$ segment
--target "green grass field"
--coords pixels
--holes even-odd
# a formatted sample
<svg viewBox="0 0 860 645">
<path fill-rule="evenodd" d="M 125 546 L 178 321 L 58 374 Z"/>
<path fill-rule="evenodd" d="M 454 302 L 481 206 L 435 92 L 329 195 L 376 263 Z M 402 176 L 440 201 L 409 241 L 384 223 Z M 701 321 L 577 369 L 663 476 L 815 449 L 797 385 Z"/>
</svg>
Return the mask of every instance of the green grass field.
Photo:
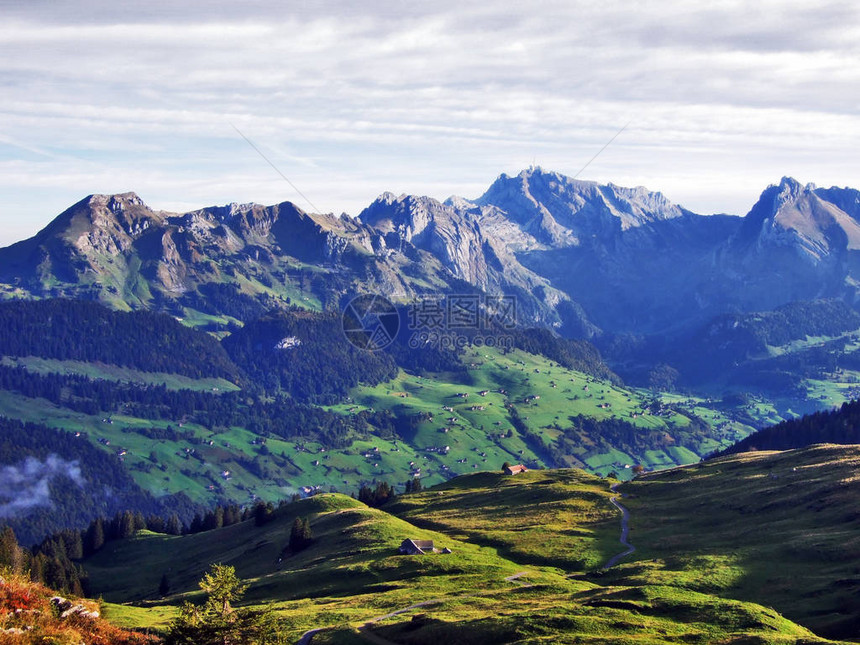
<svg viewBox="0 0 860 645">
<path fill-rule="evenodd" d="M 498 472 L 466 475 L 422 493 L 405 496 L 385 509 L 420 526 L 436 529 L 465 540 L 497 547 L 501 553 L 517 561 L 580 571 L 598 568 L 617 551 L 618 528 L 617 511 L 607 502 L 611 494 L 608 481 L 576 469 L 531 471 L 511 477 Z"/>
<path fill-rule="evenodd" d="M 202 503 L 225 498 L 241 502 L 287 499 L 304 487 L 327 491 L 355 492 L 363 485 L 382 480 L 399 486 L 417 476 L 428 486 L 446 481 L 456 475 L 500 468 L 504 462 L 546 465 L 550 457 L 549 447 L 578 414 L 598 419 L 621 418 L 648 433 L 659 429 L 678 440 L 665 447 L 632 451 L 598 443 L 599 436 L 576 436 L 572 450 L 567 447 L 561 465 L 578 465 L 603 474 L 613 471 L 626 479 L 637 462 L 655 468 L 695 462 L 703 455 L 745 436 L 752 428 L 734 422 L 702 400 L 683 397 L 666 398 L 667 407 L 656 412 L 649 408 L 655 397 L 648 391 L 622 388 L 561 367 L 546 358 L 517 351 L 508 354 L 486 349 L 468 352 L 463 359 L 469 369 L 464 372 L 418 376 L 401 372 L 395 380 L 373 387 L 357 387 L 349 401 L 329 408 L 346 416 L 363 409 L 391 410 L 397 417 L 424 416 L 413 432 L 392 440 L 356 436 L 350 447 L 327 450 L 319 444 L 268 437 L 265 452 L 254 434 L 241 427 L 209 429 L 180 419 L 149 420 L 118 413 L 82 414 L 56 404 L 10 392 L 0 392 L 0 411 L 7 416 L 81 433 L 105 450 L 120 456 L 139 485 L 157 496 L 181 492 Z M 217 393 L 238 389 L 223 379 L 193 379 L 172 374 L 147 373 L 111 365 L 24 357 L 2 357 L 3 364 L 21 366 L 38 373 L 79 374 L 91 378 L 164 385 L 172 389 L 189 389 Z M 142 434 L 147 428 L 164 429 L 170 427 L 190 435 L 178 441 L 148 438 Z M 714 431 L 684 444 L 691 417 L 704 419 Z M 514 424 L 516 411 L 521 425 Z"/>
<path fill-rule="evenodd" d="M 656 396 L 651 391 L 620 387 L 579 372 L 563 368 L 546 358 L 518 351 L 505 354 L 492 348 L 468 351 L 462 360 L 470 368 L 464 373 L 417 376 L 402 372 L 395 380 L 373 387 L 359 387 L 353 392 L 351 404 L 332 408 L 342 412 L 357 408 L 385 409 L 402 416 L 425 414 L 433 416 L 419 424 L 411 443 L 424 450 L 450 446 L 448 454 L 430 456 L 438 469 L 459 474 L 499 466 L 505 461 L 522 461 L 540 463 L 545 460 L 547 446 L 572 424 L 571 418 L 580 415 L 600 420 L 616 418 L 648 431 L 663 430 L 683 443 L 691 418 L 700 418 L 712 428 L 707 437 L 693 439 L 685 446 L 627 452 L 595 445 L 594 437 L 582 436 L 567 465 L 583 466 L 602 474 L 612 471 L 627 478 L 631 466 L 640 463 L 650 468 L 693 463 L 705 455 L 748 435 L 754 428 L 734 421 L 716 406 L 696 397 L 662 397 L 657 399 L 670 405 L 654 411 L 651 405 Z M 514 407 L 524 425 L 542 441 L 539 445 L 529 441 L 515 428 L 508 405 Z"/>
<path fill-rule="evenodd" d="M 15 367 L 23 367 L 32 373 L 43 374 L 79 375 L 95 380 L 106 380 L 142 384 L 163 385 L 169 389 L 176 390 L 183 389 L 216 393 L 238 391 L 238 386 L 222 378 L 193 378 L 176 374 L 153 372 L 146 372 L 116 365 L 70 360 L 47 359 L 33 356 L 21 357 L 2 356 L 0 360 L 0 365 Z"/>
<path fill-rule="evenodd" d="M 756 599 L 737 598 L 733 593 L 751 573 L 741 555 L 748 540 L 747 532 L 725 529 L 717 540 L 720 553 L 691 555 L 683 546 L 690 536 L 667 539 L 672 527 L 660 528 L 663 517 L 645 515 L 682 507 L 681 500 L 699 501 L 695 481 L 713 482 L 752 467 L 751 459 L 683 468 L 626 485 L 634 515 L 634 540 L 641 550 L 623 566 L 603 572 L 599 565 L 621 548 L 616 542 L 619 515 L 608 502 L 608 482 L 578 470 L 539 471 L 507 478 L 499 473 L 476 473 L 401 499 L 378 510 L 341 495 L 320 495 L 278 508 L 272 522 L 256 527 L 253 520 L 196 535 L 177 537 L 142 532 L 132 539 L 110 543 L 85 562 L 94 590 L 107 600 L 106 617 L 128 627 L 163 629 L 181 600 L 201 601 L 196 582 L 212 562 L 231 564 L 250 585 L 246 599 L 251 605 L 269 603 L 277 612 L 290 643 L 310 629 L 323 629 L 312 639 L 315 644 L 366 642 L 365 634 L 398 643 L 431 644 L 443 639 L 457 643 L 812 643 L 826 642 Z M 315 542 L 297 554 L 285 549 L 293 518 L 309 517 Z M 449 547 L 453 553 L 418 556 L 397 556 L 397 546 L 406 538 L 433 539 L 438 547 Z M 162 574 L 169 576 L 171 595 L 159 599 L 157 590 Z M 820 481 L 829 491 L 837 483 L 829 473 Z M 703 473 L 706 468 L 721 468 L 720 472 Z M 703 547 L 709 539 L 697 536 Z"/>
<path fill-rule="evenodd" d="M 823 634 L 844 638 L 857 634 L 860 614 L 854 599 L 860 591 L 860 480 L 856 474 L 860 465 L 860 447 L 827 445 L 780 453 L 758 452 L 745 453 L 667 472 L 647 475 L 621 488 L 630 496 L 625 502 L 631 512 L 631 539 L 636 546 L 635 562 L 622 566 L 617 573 L 627 580 L 654 583 L 682 580 L 696 590 L 772 605 L 783 614 Z"/>
<path fill-rule="evenodd" d="M 113 606 L 110 612 L 121 619 L 122 624 L 157 627 L 171 611 L 163 606 L 200 597 L 196 584 L 211 562 L 234 565 L 239 575 L 251 583 L 246 599 L 250 602 L 274 602 L 295 636 L 316 625 L 352 624 L 412 603 L 415 597 L 440 598 L 461 596 L 463 588 L 491 591 L 518 587 L 504 579 L 520 571 L 520 566 L 497 555 L 495 549 L 461 542 L 440 533 L 415 527 L 402 520 L 341 495 L 320 495 L 280 508 L 271 522 L 259 528 L 252 520 L 211 532 L 182 537 L 172 537 L 143 532 L 133 539 L 109 543 L 103 550 L 85 562 L 94 589 L 110 603 L 136 603 L 129 612 Z M 297 516 L 310 517 L 315 543 L 296 555 L 286 550 L 291 522 Z M 414 557 L 397 556 L 397 547 L 406 538 L 433 539 L 438 547 L 449 547 L 454 553 Z M 530 580 L 574 589 L 582 587 L 582 583 L 567 582 L 558 572 L 531 570 Z M 157 591 L 161 576 L 166 573 L 174 591 L 168 599 L 160 600 Z"/>
</svg>

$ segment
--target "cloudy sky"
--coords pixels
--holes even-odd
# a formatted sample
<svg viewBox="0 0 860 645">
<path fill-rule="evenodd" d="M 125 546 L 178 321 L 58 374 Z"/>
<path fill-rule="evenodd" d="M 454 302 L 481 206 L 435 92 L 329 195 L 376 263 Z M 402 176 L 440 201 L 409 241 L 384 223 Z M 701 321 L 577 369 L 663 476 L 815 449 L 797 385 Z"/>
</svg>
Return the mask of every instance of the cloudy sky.
<svg viewBox="0 0 860 645">
<path fill-rule="evenodd" d="M 745 213 L 764 187 L 786 175 L 821 185 L 860 185 L 860 17 L 851 2 L 615 2 L 409 1 L 171 2 L 122 3 L 111 0 L 0 0 L 0 245 L 32 235 L 62 210 L 90 193 L 136 192 L 151 206 L 177 211 L 234 201 L 272 203 L 291 199 L 305 209 L 356 214 L 383 191 L 477 198 L 500 172 L 515 173 L 532 164 L 575 175 L 626 124 L 630 124 L 579 178 L 626 185 L 644 185 L 697 212 Z M 274 171 L 238 132 L 250 139 L 307 199 Z"/>
</svg>

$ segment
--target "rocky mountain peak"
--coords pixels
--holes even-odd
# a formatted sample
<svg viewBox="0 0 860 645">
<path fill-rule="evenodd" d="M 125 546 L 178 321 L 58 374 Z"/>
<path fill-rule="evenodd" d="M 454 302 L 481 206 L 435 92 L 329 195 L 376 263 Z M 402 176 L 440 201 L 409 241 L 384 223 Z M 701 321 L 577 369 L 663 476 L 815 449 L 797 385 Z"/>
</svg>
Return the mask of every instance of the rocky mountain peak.
<svg viewBox="0 0 860 645">
<path fill-rule="evenodd" d="M 205 208 L 206 212 L 210 213 L 221 221 L 228 221 L 240 216 L 245 215 L 257 208 L 264 208 L 263 206 L 254 202 L 244 203 L 232 202 L 222 206 L 216 206 Z"/>
<path fill-rule="evenodd" d="M 443 202 L 444 205 L 448 206 L 461 211 L 467 211 L 478 207 L 473 201 L 454 195 L 452 195 Z"/>
<path fill-rule="evenodd" d="M 122 212 L 142 208 L 147 210 L 151 210 L 141 197 L 136 192 L 126 192 L 124 193 L 102 194 L 93 194 L 82 200 L 94 208 L 103 207 L 115 212 Z"/>
<path fill-rule="evenodd" d="M 790 177 L 783 177 L 779 183 L 768 187 L 744 219 L 743 224 L 729 245 L 741 249 L 753 245 L 757 252 L 746 257 L 745 262 L 754 262 L 757 256 L 766 255 L 771 249 L 780 249 L 814 266 L 830 267 L 834 263 L 839 263 L 845 252 L 860 249 L 860 225 L 851 212 L 846 212 L 843 207 L 851 211 L 851 190 L 834 188 L 823 190 L 810 183 L 805 185 Z"/>
<path fill-rule="evenodd" d="M 449 220 L 456 217 L 454 209 L 430 197 L 405 195 L 396 196 L 392 193 L 386 192 L 381 195 L 369 206 L 360 213 L 358 218 L 362 223 L 370 225 L 383 233 L 395 232 L 407 241 L 411 241 L 422 234 L 430 225 L 438 220 Z"/>
<path fill-rule="evenodd" d="M 585 239 L 597 238 L 605 240 L 612 239 L 624 231 L 658 221 L 680 217 L 685 212 L 660 193 L 652 192 L 643 187 L 625 188 L 613 184 L 601 185 L 596 182 L 575 179 L 556 172 L 546 171 L 538 166 L 519 172 L 514 178 L 503 173 L 475 203 L 482 206 L 494 206 L 506 213 L 510 219 L 522 226 L 524 231 L 543 243 L 554 246 L 578 245 Z"/>
<path fill-rule="evenodd" d="M 69 241 L 77 250 L 85 255 L 93 252 L 110 255 L 116 255 L 128 249 L 133 242 L 151 228 L 163 225 L 166 214 L 151 210 L 138 195 L 132 192 L 111 195 L 101 194 L 91 195 L 61 214 L 42 232 L 60 236 Z"/>
<path fill-rule="evenodd" d="M 785 205 L 794 202 L 803 195 L 813 192 L 816 188 L 814 184 L 810 183 L 805 186 L 801 185 L 797 180 L 791 177 L 783 177 L 778 186 L 778 191 L 774 199 L 773 212 L 776 213 Z"/>
</svg>

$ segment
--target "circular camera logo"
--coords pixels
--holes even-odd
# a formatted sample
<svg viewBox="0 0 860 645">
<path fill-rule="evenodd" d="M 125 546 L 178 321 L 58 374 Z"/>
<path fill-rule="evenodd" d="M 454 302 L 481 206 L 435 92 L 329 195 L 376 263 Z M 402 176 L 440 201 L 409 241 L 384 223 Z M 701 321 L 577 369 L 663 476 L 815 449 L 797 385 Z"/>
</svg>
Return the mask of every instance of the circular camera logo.
<svg viewBox="0 0 860 645">
<path fill-rule="evenodd" d="M 381 350 L 390 345 L 394 340 L 399 330 L 400 318 L 395 306 L 386 298 L 376 295 L 361 295 L 350 301 L 343 312 L 342 318 L 343 330 L 348 341 L 358 348 L 373 351 Z"/>
</svg>

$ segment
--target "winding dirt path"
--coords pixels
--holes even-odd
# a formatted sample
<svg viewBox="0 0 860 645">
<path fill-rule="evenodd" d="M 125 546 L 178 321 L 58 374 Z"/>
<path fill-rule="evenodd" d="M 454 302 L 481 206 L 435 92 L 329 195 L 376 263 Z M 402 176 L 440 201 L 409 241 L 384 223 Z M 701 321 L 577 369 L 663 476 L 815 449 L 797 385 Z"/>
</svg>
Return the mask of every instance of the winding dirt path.
<svg viewBox="0 0 860 645">
<path fill-rule="evenodd" d="M 376 623 L 386 619 L 412 610 L 418 608 L 441 603 L 444 599 L 434 599 L 421 602 L 415 603 L 406 607 L 369 620 L 358 628 L 360 635 L 371 642 L 381 645 L 397 645 L 381 637 L 369 630 Z"/>
<path fill-rule="evenodd" d="M 305 632 L 301 637 L 297 643 L 297 645 L 310 645 L 311 641 L 315 634 L 328 628 L 315 628 Z"/>
<path fill-rule="evenodd" d="M 531 583 L 520 582 L 520 578 L 529 574 L 529 571 L 521 571 L 510 576 L 505 577 L 504 580 L 508 582 L 515 582 L 524 588 L 532 587 L 534 585 Z"/>
<path fill-rule="evenodd" d="M 624 497 L 620 493 L 610 498 L 610 502 L 622 512 L 620 542 L 622 546 L 626 547 L 626 550 L 610 558 L 602 569 L 608 569 L 614 566 L 623 558 L 631 554 L 635 551 L 635 547 L 628 541 L 629 531 L 629 518 L 630 514 L 628 510 L 618 502 L 619 497 Z M 618 483 L 611 485 L 610 490 L 613 492 L 617 492 Z"/>
</svg>

